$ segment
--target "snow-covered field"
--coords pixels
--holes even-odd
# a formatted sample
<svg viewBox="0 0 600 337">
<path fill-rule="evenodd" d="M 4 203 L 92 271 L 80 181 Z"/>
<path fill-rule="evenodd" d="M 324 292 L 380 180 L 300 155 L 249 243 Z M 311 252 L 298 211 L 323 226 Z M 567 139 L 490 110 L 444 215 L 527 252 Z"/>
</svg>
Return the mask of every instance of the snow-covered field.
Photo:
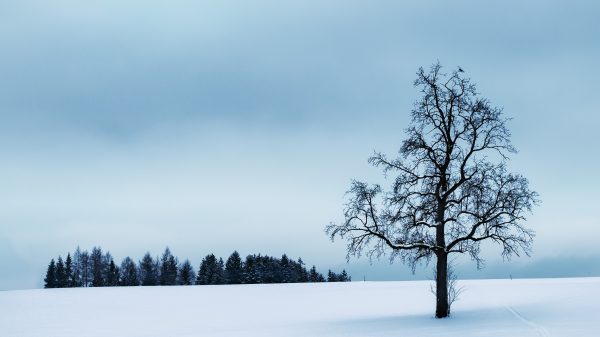
<svg viewBox="0 0 600 337">
<path fill-rule="evenodd" d="M 433 318 L 434 300 L 429 291 L 430 282 L 366 282 L 310 284 L 216 286 L 92 288 L 8 291 L 0 291 L 0 337 L 34 336 L 146 336 L 176 337 L 191 336 L 445 336 L 507 337 L 530 336 L 563 336 L 567 337 L 600 336 L 600 278 L 574 278 L 569 279 L 493 280 L 471 280 L 460 283 L 467 289 L 454 305 L 452 318 L 440 320 Z"/>
</svg>

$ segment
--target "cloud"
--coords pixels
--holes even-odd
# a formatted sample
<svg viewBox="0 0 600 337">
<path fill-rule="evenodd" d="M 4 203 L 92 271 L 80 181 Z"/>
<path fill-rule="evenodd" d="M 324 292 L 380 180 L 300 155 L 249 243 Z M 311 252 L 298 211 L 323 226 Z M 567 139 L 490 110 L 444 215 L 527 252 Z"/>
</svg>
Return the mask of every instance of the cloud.
<svg viewBox="0 0 600 337">
<path fill-rule="evenodd" d="M 1 261 L 13 259 L 25 246 L 33 252 L 21 261 L 44 268 L 50 258 L 75 246 L 99 244 L 119 255 L 134 255 L 149 249 L 159 252 L 166 245 L 191 257 L 213 250 L 223 255 L 234 249 L 301 256 L 315 264 L 335 264 L 344 258 L 343 244 L 330 244 L 321 229 L 327 222 L 338 220 L 350 178 L 381 182 L 380 172 L 365 163 L 374 148 L 392 155 L 397 150 L 409 119 L 409 110 L 419 93 L 412 85 L 416 69 L 439 60 L 450 70 L 459 65 L 478 83 L 481 93 L 516 119 L 511 124 L 515 143 L 521 151 L 510 163 L 514 170 L 525 173 L 544 201 L 529 222 L 538 232 L 536 255 L 548 256 L 559 243 L 563 252 L 579 245 L 562 241 L 592 242 L 596 232 L 593 211 L 598 185 L 592 178 L 598 165 L 596 130 L 600 118 L 595 112 L 600 100 L 596 94 L 599 25 L 595 25 L 598 5 L 587 2 L 552 2 L 486 3 L 467 1 L 439 4 L 422 2 L 304 1 L 126 2 L 110 1 L 82 2 L 67 0 L 45 3 L 24 1 L 0 4 L 0 75 L 0 154 L 4 160 L 0 170 L 0 239 L 12 243 L 0 253 Z M 10 275 L 24 275 L 16 264 Z M 580 254 L 596 254 L 595 247 Z"/>
</svg>

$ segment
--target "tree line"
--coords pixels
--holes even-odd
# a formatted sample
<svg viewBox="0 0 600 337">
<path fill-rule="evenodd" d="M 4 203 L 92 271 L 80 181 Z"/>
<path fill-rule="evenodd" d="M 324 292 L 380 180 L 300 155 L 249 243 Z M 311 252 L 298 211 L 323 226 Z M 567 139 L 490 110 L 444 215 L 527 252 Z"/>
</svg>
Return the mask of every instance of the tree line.
<svg viewBox="0 0 600 337">
<path fill-rule="evenodd" d="M 118 266 L 109 252 L 104 253 L 100 247 L 95 247 L 89 252 L 78 247 L 73 254 L 69 253 L 65 259 L 60 256 L 49 263 L 44 280 L 44 288 L 91 287 L 181 285 L 255 284 L 268 283 L 337 282 L 343 282 L 352 281 L 344 269 L 341 273 L 336 273 L 329 270 L 326 277 L 317 271 L 314 265 L 308 270 L 300 257 L 297 261 L 292 260 L 285 254 L 279 258 L 258 254 L 247 255 L 244 261 L 238 252 L 234 251 L 225 262 L 222 258 L 218 258 L 213 254 L 208 254 L 202 260 L 197 273 L 188 259 L 180 263 L 167 246 L 161 257 L 153 258 L 149 251 L 137 263 L 129 257 L 124 258 Z"/>
</svg>

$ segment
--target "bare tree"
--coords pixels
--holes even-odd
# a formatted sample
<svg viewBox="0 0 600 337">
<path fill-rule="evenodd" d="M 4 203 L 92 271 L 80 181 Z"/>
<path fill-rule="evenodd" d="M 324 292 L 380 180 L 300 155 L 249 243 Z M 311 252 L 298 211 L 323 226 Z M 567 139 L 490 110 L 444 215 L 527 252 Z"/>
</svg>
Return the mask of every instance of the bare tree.
<svg viewBox="0 0 600 337">
<path fill-rule="evenodd" d="M 436 257 L 436 318 L 448 317 L 448 255 L 454 253 L 467 253 L 481 268 L 480 245 L 483 240 L 495 242 L 502 247 L 502 256 L 506 258 L 523 253 L 530 254 L 534 232 L 523 225 L 526 215 L 538 201 L 537 194 L 529 189 L 527 179 L 520 175 L 507 172 L 506 163 L 509 154 L 516 152 L 510 142 L 510 135 L 502 109 L 491 106 L 487 99 L 479 97 L 474 84 L 458 70 L 448 75 L 441 72 L 439 62 L 429 70 L 419 69 L 415 83 L 422 95 L 412 110 L 412 123 L 406 130 L 408 138 L 402 143 L 397 159 L 388 159 L 384 154 L 376 153 L 368 160 L 372 165 L 382 168 L 385 175 L 395 174 L 390 191 L 385 191 L 379 186 L 353 180 L 348 192 L 349 198 L 344 211 L 345 221 L 339 224 L 331 223 L 325 228 L 331 239 L 338 237 L 346 240 L 348 257 L 366 254 L 371 258 L 389 254 L 391 260 L 399 258 L 414 269 L 418 263 L 429 263 L 432 258 Z"/>
<path fill-rule="evenodd" d="M 450 315 L 453 303 L 457 301 L 460 295 L 465 291 L 465 287 L 458 285 L 458 275 L 456 271 L 452 262 L 449 262 L 447 269 L 447 281 L 448 303 L 448 313 Z M 433 286 L 436 284 L 435 280 L 437 280 L 437 272 L 434 268 L 433 277 L 434 283 L 430 289 L 432 293 L 436 297 L 436 287 Z"/>
</svg>

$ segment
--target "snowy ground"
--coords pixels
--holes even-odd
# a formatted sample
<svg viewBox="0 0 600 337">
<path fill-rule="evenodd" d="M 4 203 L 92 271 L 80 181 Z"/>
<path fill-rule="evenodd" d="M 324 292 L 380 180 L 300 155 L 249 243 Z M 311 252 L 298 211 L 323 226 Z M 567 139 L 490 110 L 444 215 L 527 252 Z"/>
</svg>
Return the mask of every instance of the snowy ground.
<svg viewBox="0 0 600 337">
<path fill-rule="evenodd" d="M 493 280 L 471 280 L 462 282 L 466 289 L 459 301 L 455 303 L 452 318 L 440 320 L 433 318 L 434 300 L 429 291 L 429 282 L 362 282 L 321 284 L 161 287 L 105 288 L 0 291 L 0 335 L 8 337 L 30 336 L 143 336 L 147 337 L 220 336 L 434 336 L 518 337 L 523 336 L 598 336 L 600 329 L 600 278 L 575 278 L 569 279 Z"/>
</svg>

